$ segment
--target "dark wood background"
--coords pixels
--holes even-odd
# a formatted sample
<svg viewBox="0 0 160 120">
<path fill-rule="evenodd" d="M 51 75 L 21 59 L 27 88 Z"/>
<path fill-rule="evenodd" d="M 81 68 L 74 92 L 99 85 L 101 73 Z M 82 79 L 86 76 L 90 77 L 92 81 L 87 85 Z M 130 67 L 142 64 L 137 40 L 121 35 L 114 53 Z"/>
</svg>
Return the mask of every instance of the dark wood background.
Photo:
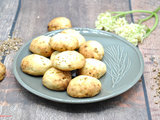
<svg viewBox="0 0 160 120">
<path fill-rule="evenodd" d="M 155 120 L 160 119 L 160 104 L 154 104 L 159 98 L 154 98 L 155 90 L 150 89 L 154 83 L 152 78 L 156 75 L 152 71 L 154 63 L 150 61 L 149 57 L 160 57 L 160 51 L 159 47 L 160 43 L 160 36 L 159 32 L 160 25 L 159 23 L 157 28 L 143 43 L 138 46 L 143 55 L 145 63 L 145 68 L 144 72 L 145 84 L 140 80 L 136 85 L 126 92 L 118 96 L 111 99 L 100 102 L 89 104 L 73 105 L 75 104 L 64 104 L 51 101 L 36 96 L 29 92 L 20 85 L 15 78 L 13 71 L 12 63 L 16 52 L 13 52 L 5 58 L 4 63 L 6 66 L 7 70 L 5 79 L 0 83 L 0 115 L 10 115 L 8 119 L 19 120 L 51 120 L 49 119 L 58 120 L 125 120 L 146 120 L 151 118 Z M 47 26 L 50 20 L 56 17 L 62 16 L 70 19 L 73 27 L 78 27 L 95 28 L 95 22 L 99 13 L 107 11 L 129 11 L 129 0 L 33 0 L 21 0 L 23 1 L 15 0 L 0 0 L 0 40 L 5 40 L 13 27 L 14 29 L 15 35 L 22 38 L 24 44 L 31 39 L 36 37 L 47 32 Z M 131 5 L 133 10 L 140 9 L 148 10 L 152 11 L 156 9 L 160 4 L 160 0 L 132 0 Z M 139 18 L 143 18 L 144 14 L 133 14 L 135 22 Z M 20 10 L 17 17 L 17 21 L 14 21 L 19 3 L 20 3 Z M 154 18 L 148 22 L 144 23 L 151 27 L 154 22 Z M 0 117 L 0 119 L 7 119 L 7 117 Z M 126 18 L 131 21 L 130 15 Z M 146 97 L 149 101 L 149 105 L 146 101 Z M 147 97 L 144 90 L 145 90 L 147 90 Z M 160 12 L 158 12 L 159 16 L 160 18 Z"/>
</svg>

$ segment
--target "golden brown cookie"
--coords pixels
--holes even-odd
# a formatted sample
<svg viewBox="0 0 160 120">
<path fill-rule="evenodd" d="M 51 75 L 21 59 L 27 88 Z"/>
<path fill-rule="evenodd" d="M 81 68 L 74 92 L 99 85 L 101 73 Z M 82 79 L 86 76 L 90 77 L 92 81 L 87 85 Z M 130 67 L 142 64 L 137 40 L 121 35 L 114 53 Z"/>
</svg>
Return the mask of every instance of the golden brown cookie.
<svg viewBox="0 0 160 120">
<path fill-rule="evenodd" d="M 105 63 L 104 63 L 101 61 L 96 59 L 88 58 L 87 57 L 86 62 L 83 68 L 82 68 L 78 70 L 77 71 L 77 75 L 86 75 L 94 77 L 98 79 L 103 76 L 106 72 L 107 71 L 107 67 L 106 67 Z"/>
<path fill-rule="evenodd" d="M 40 36 L 32 40 L 32 41 L 30 45 L 29 50 L 35 54 L 38 54 L 43 56 L 48 57 L 51 55 L 54 50 L 51 48 L 49 44 L 50 40 L 51 37 L 45 36 Z"/>
<path fill-rule="evenodd" d="M 45 73 L 42 79 L 43 85 L 49 89 L 53 90 L 60 91 L 66 90 L 67 87 L 71 79 L 72 79 L 71 74 L 70 72 L 65 72 L 57 69 L 53 67 L 49 69 L 45 72 Z"/>
<path fill-rule="evenodd" d="M 53 19 L 49 22 L 48 27 L 48 31 L 52 31 L 60 29 L 69 28 L 71 28 L 72 27 L 71 22 L 68 18 L 64 17 L 58 17 Z"/>
<path fill-rule="evenodd" d="M 52 37 L 51 37 L 50 41 L 50 45 L 52 48 L 53 49 L 59 51 L 65 51 L 74 50 L 78 47 L 78 43 L 79 44 L 77 39 L 69 34 L 59 33 L 57 34 Z"/>
<path fill-rule="evenodd" d="M 6 69 L 5 65 L 1 62 L 0 63 L 0 81 L 2 81 L 4 79 L 6 71 Z"/>
<path fill-rule="evenodd" d="M 30 55 L 29 55 L 23 58 L 21 64 L 21 68 L 23 72 L 28 74 L 30 75 L 39 76 L 44 74 L 48 69 L 52 67 L 52 65 L 51 60 L 43 56 L 41 56 L 37 54 L 32 54 Z"/>
<path fill-rule="evenodd" d="M 77 31 L 73 29 L 66 29 L 64 30 L 60 33 L 64 33 L 69 34 L 74 37 L 76 37 L 79 43 L 78 48 L 86 41 L 84 37 Z"/>
<path fill-rule="evenodd" d="M 81 45 L 79 49 L 79 53 L 80 53 L 86 58 L 92 58 L 100 60 L 103 58 L 104 54 L 104 49 L 102 45 L 98 42 L 93 40 L 89 40 L 91 41 L 88 41 Z"/>
<path fill-rule="evenodd" d="M 53 58 L 58 54 L 62 52 L 60 51 L 55 51 L 51 54 L 50 59 L 52 62 L 53 60 Z"/>
<path fill-rule="evenodd" d="M 84 56 L 79 53 L 76 51 L 65 51 L 63 52 L 62 52 L 56 55 L 53 59 L 52 64 L 55 68 L 65 71 L 70 71 L 82 68 L 85 64 L 86 61 L 85 60 Z"/>
<path fill-rule="evenodd" d="M 92 97 L 98 94 L 101 90 L 101 82 L 97 79 L 96 78 L 84 75 L 79 75 L 81 76 L 78 76 L 71 80 L 67 88 L 67 92 L 69 96 L 70 95 L 72 97 L 82 98 L 85 97 Z"/>
<path fill-rule="evenodd" d="M 75 34 L 80 33 L 74 29 L 63 29 L 65 30 L 61 31 L 61 33 L 71 34 Z"/>
</svg>

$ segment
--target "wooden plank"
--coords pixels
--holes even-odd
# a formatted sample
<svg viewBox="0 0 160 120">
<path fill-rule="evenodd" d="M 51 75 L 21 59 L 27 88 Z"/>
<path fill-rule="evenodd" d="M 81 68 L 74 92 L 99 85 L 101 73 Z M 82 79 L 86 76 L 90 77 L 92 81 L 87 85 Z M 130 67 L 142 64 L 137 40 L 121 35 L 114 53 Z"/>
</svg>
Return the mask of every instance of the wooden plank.
<svg viewBox="0 0 160 120">
<path fill-rule="evenodd" d="M 18 4 L 18 0 L 1 0 L 0 3 L 0 40 L 3 41 L 1 40 L 6 40 L 8 36 L 8 35 L 10 32 L 11 27 L 16 13 Z"/>
<path fill-rule="evenodd" d="M 157 27 L 150 35 L 150 36 L 145 39 L 143 43 L 139 45 L 140 50 L 142 53 L 144 58 L 145 64 L 144 77 L 146 85 L 149 102 L 152 118 L 154 120 L 158 120 L 160 117 L 160 100 L 158 96 L 156 94 L 156 88 L 158 88 L 157 83 L 155 83 L 155 80 L 157 80 L 153 78 L 157 76 L 158 69 L 160 68 L 159 62 L 160 63 L 160 42 L 160 32 L 159 34 L 160 29 L 160 25 L 159 23 Z M 137 0 L 133 0 L 132 2 L 132 6 L 133 10 L 139 10 L 137 9 L 153 11 L 160 6 L 160 1 L 154 0 L 147 1 L 145 0 L 140 0 L 142 1 Z M 134 17 L 135 20 L 140 19 L 141 19 L 147 16 L 149 14 L 135 14 Z M 154 18 L 144 23 L 144 24 L 151 28 L 154 24 L 155 20 Z M 158 17 L 160 18 L 160 10 L 158 13 Z"/>
<path fill-rule="evenodd" d="M 142 119 L 147 119 L 147 117 L 145 113 L 144 115 L 145 108 L 142 96 L 144 92 L 138 92 L 137 90 L 142 91 L 141 88 L 141 83 L 137 84 L 131 89 L 125 93 L 120 96 L 104 101 L 96 103 L 80 105 L 64 104 L 54 102 L 46 100 L 42 98 L 36 96 L 27 91 L 23 88 L 12 78 L 8 78 L 7 80 L 12 81 L 12 85 L 17 86 L 13 88 L 9 86 L 12 86 L 8 84 L 6 89 L 1 90 L 0 93 L 1 95 L 5 96 L 1 102 L 0 104 L 3 105 L 1 114 L 4 114 L 11 115 L 13 119 L 32 119 L 36 120 L 43 119 L 58 119 L 85 120 L 87 119 L 92 120 L 105 120 L 106 118 L 112 120 L 118 119 L 119 120 L 123 119 L 126 120 L 130 119 L 135 120 L 138 118 Z M 13 89 L 8 89 L 11 88 Z"/>
<path fill-rule="evenodd" d="M 13 53 L 7 56 L 5 60 L 5 64 L 7 67 L 7 72 L 6 77 L 0 84 L 0 95 L 4 96 L 0 98 L 0 115 L 11 115 L 13 119 L 32 119 L 37 120 L 42 119 L 53 119 L 80 120 L 103 120 L 107 119 L 112 120 L 119 120 L 123 119 L 126 120 L 130 119 L 134 120 L 141 119 L 147 119 L 147 115 L 145 103 L 142 86 L 142 82 L 138 82 L 135 86 L 123 94 L 111 99 L 100 102 L 89 104 L 79 105 L 67 104 L 63 104 L 51 101 L 49 101 L 34 95 L 23 88 L 16 80 L 13 73 L 12 68 L 12 60 L 15 55 L 15 51 Z M 15 28 L 17 36 L 22 37 L 24 43 L 31 39 L 47 32 L 47 25 L 50 20 L 56 17 L 61 16 L 68 17 L 71 21 L 73 27 L 82 27 L 95 28 L 95 24 L 96 18 L 98 14 L 107 10 L 116 11 L 128 11 L 129 7 L 128 0 L 114 0 L 110 1 L 102 0 L 93 0 L 92 2 L 88 0 L 66 0 L 47 0 L 49 1 L 41 0 L 36 0 L 32 1 L 26 0 L 22 2 L 21 8 Z"/>
</svg>

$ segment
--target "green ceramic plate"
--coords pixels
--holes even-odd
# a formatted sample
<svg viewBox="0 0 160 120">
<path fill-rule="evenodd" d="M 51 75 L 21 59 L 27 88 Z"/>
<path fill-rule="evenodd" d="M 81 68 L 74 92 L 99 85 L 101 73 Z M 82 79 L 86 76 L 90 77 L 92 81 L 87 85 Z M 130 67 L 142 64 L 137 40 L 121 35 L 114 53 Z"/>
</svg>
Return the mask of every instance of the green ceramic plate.
<svg viewBox="0 0 160 120">
<path fill-rule="evenodd" d="M 42 85 L 42 77 L 36 77 L 28 75 L 22 72 L 21 68 L 20 67 L 21 62 L 24 57 L 30 54 L 33 54 L 29 51 L 29 47 L 32 40 L 31 40 L 24 44 L 21 48 L 17 53 L 14 60 L 13 67 L 15 76 L 18 82 L 26 89 L 32 93 L 41 97 L 44 98 L 54 101 L 64 103 L 71 103 L 76 104 L 91 103 L 109 99 L 110 98 L 117 96 L 126 91 L 136 84 L 137 82 L 140 78 L 143 72 L 144 68 L 144 62 L 141 54 L 139 50 L 133 45 L 124 39 L 114 34 L 107 32 L 93 29 L 85 28 L 73 28 L 78 31 L 84 36 L 87 41 L 90 40 L 95 40 L 102 44 L 104 48 L 105 52 L 105 54 L 102 60 L 107 66 L 107 72 L 104 76 L 99 79 L 101 81 L 102 85 L 102 89 L 100 93 L 96 96 L 91 98 L 73 98 L 69 96 L 68 96 L 66 91 L 60 92 L 50 90 L 46 88 Z M 59 30 L 55 31 L 49 32 L 43 35 L 49 36 L 52 36 L 60 32 L 62 30 Z"/>
</svg>

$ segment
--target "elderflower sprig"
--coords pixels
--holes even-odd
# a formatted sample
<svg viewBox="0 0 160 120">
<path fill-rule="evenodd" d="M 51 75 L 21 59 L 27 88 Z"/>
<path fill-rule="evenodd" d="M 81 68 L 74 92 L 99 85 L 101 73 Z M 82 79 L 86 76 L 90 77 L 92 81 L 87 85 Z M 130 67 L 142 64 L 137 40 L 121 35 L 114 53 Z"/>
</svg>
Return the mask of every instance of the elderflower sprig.
<svg viewBox="0 0 160 120">
<path fill-rule="evenodd" d="M 104 13 L 100 13 L 98 17 L 98 21 L 96 21 L 96 28 L 98 29 L 102 29 L 106 31 L 111 31 L 111 32 L 115 29 L 113 27 L 116 20 L 112 18 L 111 14 L 108 12 Z"/>
<path fill-rule="evenodd" d="M 151 33 L 156 27 L 158 24 L 158 17 L 157 13 L 160 9 L 160 7 L 158 7 L 155 11 L 151 12 L 153 11 L 139 10 L 138 10 L 123 12 L 110 12 L 100 13 L 98 17 L 98 19 L 95 23 L 96 27 L 96 29 L 99 29 L 111 32 L 114 32 L 120 36 L 124 38 L 133 44 L 136 45 L 140 42 L 142 43 L 144 39 L 144 38 L 148 37 Z M 125 18 L 126 13 L 127 14 L 134 13 L 136 12 L 148 13 L 151 15 L 146 18 L 139 20 L 139 22 L 138 24 L 134 23 L 130 23 L 130 25 Z M 153 27 L 151 29 L 141 23 L 148 20 L 153 17 L 155 17 L 155 23 Z"/>
</svg>

